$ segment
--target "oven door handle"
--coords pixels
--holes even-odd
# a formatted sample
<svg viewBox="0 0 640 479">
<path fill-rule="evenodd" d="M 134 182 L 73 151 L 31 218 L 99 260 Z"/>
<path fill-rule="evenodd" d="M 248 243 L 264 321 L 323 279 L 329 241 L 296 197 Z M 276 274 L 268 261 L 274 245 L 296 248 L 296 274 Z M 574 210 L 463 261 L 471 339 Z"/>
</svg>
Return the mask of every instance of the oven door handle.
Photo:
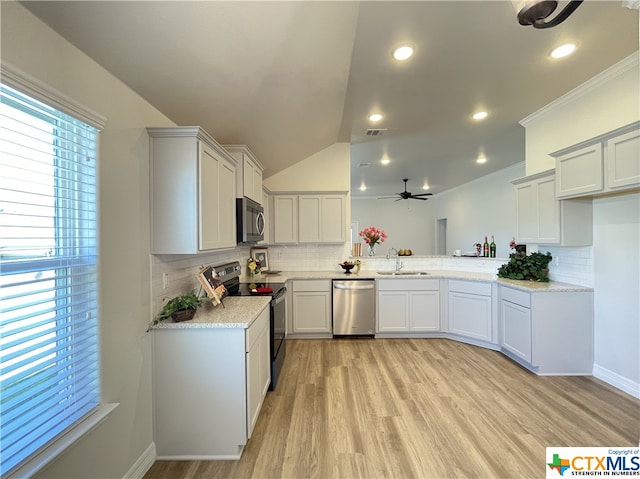
<svg viewBox="0 0 640 479">
<path fill-rule="evenodd" d="M 282 302 L 286 299 L 286 288 L 282 288 L 277 294 L 273 296 L 271 303 L 272 305 L 276 305 Z"/>
</svg>

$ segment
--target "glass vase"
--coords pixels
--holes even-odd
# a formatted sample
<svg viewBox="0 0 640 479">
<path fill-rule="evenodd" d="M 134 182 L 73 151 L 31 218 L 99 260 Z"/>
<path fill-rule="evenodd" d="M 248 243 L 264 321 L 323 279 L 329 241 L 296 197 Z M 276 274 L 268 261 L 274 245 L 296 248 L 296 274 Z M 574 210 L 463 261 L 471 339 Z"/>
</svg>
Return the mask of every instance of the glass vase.
<svg viewBox="0 0 640 479">
<path fill-rule="evenodd" d="M 371 256 L 375 256 L 375 250 L 373 245 L 368 245 L 368 255 Z"/>
</svg>

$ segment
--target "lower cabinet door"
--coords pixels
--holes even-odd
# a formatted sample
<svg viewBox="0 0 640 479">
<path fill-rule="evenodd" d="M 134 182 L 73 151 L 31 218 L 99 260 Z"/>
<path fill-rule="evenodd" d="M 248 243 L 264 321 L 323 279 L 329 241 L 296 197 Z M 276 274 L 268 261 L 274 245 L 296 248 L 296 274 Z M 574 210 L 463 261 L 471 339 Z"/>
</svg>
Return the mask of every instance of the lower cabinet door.
<svg viewBox="0 0 640 479">
<path fill-rule="evenodd" d="M 380 291 L 378 295 L 378 332 L 400 332 L 409 331 L 409 294 L 405 291 Z"/>
<path fill-rule="evenodd" d="M 503 300 L 501 302 L 501 324 L 500 345 L 508 351 L 530 363 L 532 358 L 531 309 Z"/>
<path fill-rule="evenodd" d="M 331 316 L 330 293 L 326 292 L 293 292 L 293 333 L 331 333 Z"/>
<path fill-rule="evenodd" d="M 485 341 L 491 341 L 492 337 L 491 318 L 491 297 L 487 296 L 451 291 L 449 294 L 449 328 L 451 332 L 465 336 L 469 338 Z"/>
<path fill-rule="evenodd" d="M 415 291 L 410 293 L 411 315 L 411 331 L 436 332 L 440 331 L 440 312 L 439 301 L 440 303 L 439 291 Z"/>
</svg>

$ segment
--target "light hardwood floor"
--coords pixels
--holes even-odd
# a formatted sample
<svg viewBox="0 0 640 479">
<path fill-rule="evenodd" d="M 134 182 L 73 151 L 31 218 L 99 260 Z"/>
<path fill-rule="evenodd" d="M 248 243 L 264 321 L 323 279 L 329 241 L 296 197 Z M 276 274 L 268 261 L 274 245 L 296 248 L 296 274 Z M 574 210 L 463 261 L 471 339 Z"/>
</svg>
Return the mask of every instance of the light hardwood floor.
<svg viewBox="0 0 640 479">
<path fill-rule="evenodd" d="M 331 340 L 288 340 L 286 361 L 277 390 L 268 394 L 254 432 L 239 461 L 156 461 L 144 479 L 221 478 L 458 478 L 539 478 L 545 476 L 545 446 L 638 446 L 640 435 L 640 402 L 592 377 L 537 377 L 497 352 L 444 339 L 335 339 Z"/>
</svg>

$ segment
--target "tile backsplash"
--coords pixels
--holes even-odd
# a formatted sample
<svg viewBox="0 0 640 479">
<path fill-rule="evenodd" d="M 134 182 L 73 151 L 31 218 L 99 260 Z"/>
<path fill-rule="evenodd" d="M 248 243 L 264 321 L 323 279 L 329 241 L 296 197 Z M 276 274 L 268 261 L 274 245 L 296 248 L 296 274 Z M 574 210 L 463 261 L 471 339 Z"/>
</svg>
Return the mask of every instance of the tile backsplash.
<svg viewBox="0 0 640 479">
<path fill-rule="evenodd" d="M 195 273 L 204 265 L 215 265 L 232 261 L 238 261 L 244 266 L 250 254 L 250 247 L 246 246 L 214 253 L 194 256 L 172 255 L 151 255 L 152 289 L 152 310 L 154 315 L 161 309 L 164 299 L 173 297 L 190 290 L 201 288 Z M 350 244 L 341 245 L 273 245 L 268 247 L 269 266 L 272 270 L 295 271 L 339 271 L 338 264 L 350 258 Z M 541 246 L 537 249 L 542 252 L 550 252 L 554 258 L 549 267 L 551 280 L 593 287 L 592 247 L 573 247 Z M 400 257 L 405 270 L 459 270 L 483 273 L 496 273 L 498 268 L 509 260 L 506 258 L 461 258 L 446 256 L 417 256 L 415 257 Z M 386 259 L 386 248 L 378 251 L 376 256 L 361 256 L 361 271 L 382 271 L 394 269 L 395 259 Z M 167 288 L 163 287 L 166 275 Z"/>
</svg>

